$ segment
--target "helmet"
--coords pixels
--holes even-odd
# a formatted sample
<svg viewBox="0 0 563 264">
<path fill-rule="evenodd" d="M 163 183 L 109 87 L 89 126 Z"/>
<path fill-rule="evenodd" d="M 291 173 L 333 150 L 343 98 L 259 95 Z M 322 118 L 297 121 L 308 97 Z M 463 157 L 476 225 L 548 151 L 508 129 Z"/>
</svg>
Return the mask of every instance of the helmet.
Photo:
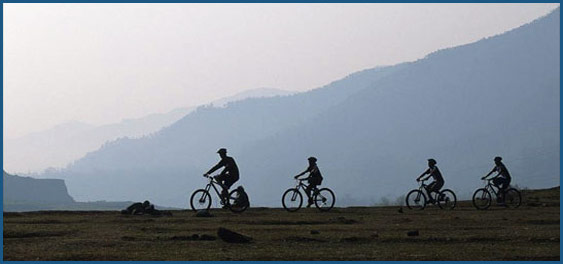
<svg viewBox="0 0 563 264">
<path fill-rule="evenodd" d="M 427 160 L 429 161 L 428 162 L 432 164 L 437 164 L 436 160 L 432 158 L 431 158 Z"/>
<path fill-rule="evenodd" d="M 220 148 L 217 152 L 218 153 L 222 154 L 220 153 L 226 154 L 227 152 L 228 151 L 224 148 Z"/>
<path fill-rule="evenodd" d="M 498 162 L 502 161 L 502 157 L 498 156 L 494 158 L 495 163 L 496 162 Z"/>
<path fill-rule="evenodd" d="M 314 157 L 309 157 L 308 160 L 312 162 L 316 162 L 318 160 Z"/>
</svg>

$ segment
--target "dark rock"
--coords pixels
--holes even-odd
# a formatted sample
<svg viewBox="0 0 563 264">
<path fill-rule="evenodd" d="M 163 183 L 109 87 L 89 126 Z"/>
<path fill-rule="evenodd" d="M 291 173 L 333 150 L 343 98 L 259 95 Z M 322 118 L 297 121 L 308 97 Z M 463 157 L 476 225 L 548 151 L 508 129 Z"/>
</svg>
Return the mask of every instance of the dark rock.
<svg viewBox="0 0 563 264">
<path fill-rule="evenodd" d="M 401 206 L 398 210 L 399 213 L 403 213 L 403 209 Z"/>
<path fill-rule="evenodd" d="M 200 236 L 199 239 L 199 240 L 204 241 L 213 241 L 217 239 L 215 236 L 213 236 L 204 234 Z"/>
<path fill-rule="evenodd" d="M 310 233 L 311 234 L 313 235 L 320 234 L 320 231 L 316 230 L 311 230 Z"/>
<path fill-rule="evenodd" d="M 210 235 L 204 234 L 202 235 L 194 234 L 190 236 L 174 236 L 169 239 L 174 240 L 193 241 L 211 241 L 216 240 L 216 237 Z"/>
<path fill-rule="evenodd" d="M 207 210 L 200 210 L 194 215 L 197 217 L 213 217 L 213 215 Z"/>
<path fill-rule="evenodd" d="M 218 230 L 217 234 L 219 238 L 220 238 L 224 241 L 230 243 L 249 243 L 252 239 L 253 238 L 238 233 L 222 227 L 221 226 Z"/>
<path fill-rule="evenodd" d="M 188 241 L 192 241 L 199 240 L 199 235 L 195 234 L 194 234 L 190 236 L 175 236 L 171 237 L 171 240 Z"/>
<path fill-rule="evenodd" d="M 122 236 L 121 239 L 125 241 L 132 241 L 137 240 L 133 237 L 127 236 Z"/>
<path fill-rule="evenodd" d="M 409 231 L 407 232 L 407 236 L 419 236 L 419 231 L 417 230 L 413 230 L 415 231 Z"/>
<path fill-rule="evenodd" d="M 340 217 L 333 218 L 329 220 L 331 223 L 346 224 L 354 224 L 358 223 L 358 221 L 353 219 L 348 219 L 344 217 L 340 216 Z"/>
<path fill-rule="evenodd" d="M 353 237 L 348 237 L 340 239 L 340 242 L 359 243 L 368 243 L 373 241 L 373 238 L 371 237 L 361 237 L 351 236 Z"/>
<path fill-rule="evenodd" d="M 327 241 L 319 239 L 306 237 L 292 236 L 288 237 L 285 238 L 281 240 L 283 241 L 286 242 L 327 242 Z"/>
</svg>

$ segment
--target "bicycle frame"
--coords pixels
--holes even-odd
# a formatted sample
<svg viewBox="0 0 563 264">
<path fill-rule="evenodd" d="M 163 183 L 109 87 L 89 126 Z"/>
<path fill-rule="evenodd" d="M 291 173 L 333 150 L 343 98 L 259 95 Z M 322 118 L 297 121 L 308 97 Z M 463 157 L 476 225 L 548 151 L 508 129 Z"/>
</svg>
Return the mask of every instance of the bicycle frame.
<svg viewBox="0 0 563 264">
<path fill-rule="evenodd" d="M 492 182 L 494 178 L 492 179 L 486 179 L 483 181 L 487 181 L 486 186 L 485 184 L 485 189 L 493 194 L 497 197 L 499 197 L 498 196 L 502 190 L 494 185 Z"/>
<path fill-rule="evenodd" d="M 215 191 L 217 195 L 217 196 L 221 198 L 221 200 L 227 200 L 228 203 L 228 199 L 223 199 L 225 198 L 221 196 L 221 193 L 216 186 L 217 185 L 222 188 L 222 183 L 221 185 L 218 181 L 217 183 L 214 178 L 216 176 L 207 176 L 208 179 L 209 177 L 209 182 L 204 189 L 205 191 L 209 192 L 212 187 Z"/>
<path fill-rule="evenodd" d="M 301 189 L 307 194 L 305 191 L 307 187 L 307 185 L 302 182 L 306 180 L 307 179 L 296 179 L 298 182 L 295 188 L 299 190 L 300 189 Z M 312 195 L 317 192 L 318 188 L 316 187 L 314 188 L 313 189 L 311 195 Z M 292 199 L 295 199 L 295 197 L 292 197 Z M 311 197 L 310 197 L 308 198 L 313 198 Z"/>
<path fill-rule="evenodd" d="M 419 191 L 425 193 L 428 197 L 429 198 L 435 198 L 437 197 L 432 197 L 432 193 L 429 193 L 426 189 L 425 187 L 429 185 L 425 184 L 424 185 L 424 181 L 420 181 Z M 436 193 L 435 196 L 436 196 L 440 193 Z M 419 198 L 421 197 L 417 197 L 417 199 Z"/>
</svg>

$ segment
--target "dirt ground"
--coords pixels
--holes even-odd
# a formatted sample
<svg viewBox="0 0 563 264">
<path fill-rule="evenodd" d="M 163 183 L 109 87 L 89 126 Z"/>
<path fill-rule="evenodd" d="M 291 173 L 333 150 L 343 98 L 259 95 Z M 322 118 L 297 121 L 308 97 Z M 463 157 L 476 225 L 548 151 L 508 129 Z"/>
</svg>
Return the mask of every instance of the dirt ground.
<svg viewBox="0 0 563 264">
<path fill-rule="evenodd" d="M 4 260 L 560 260 L 560 222 L 559 187 L 547 190 L 524 192 L 524 205 L 516 209 L 508 209 L 497 206 L 481 211 L 474 209 L 469 202 L 462 202 L 454 211 L 445 211 L 431 206 L 422 211 L 411 211 L 405 208 L 393 207 L 374 207 L 336 208 L 324 214 L 311 207 L 292 214 L 281 209 L 261 208 L 252 208 L 241 214 L 235 214 L 221 209 L 212 210 L 213 217 L 195 217 L 192 211 L 172 211 L 173 216 L 134 216 L 122 215 L 115 211 L 71 211 L 11 213 L 4 213 Z M 226 243 L 217 237 L 218 227 L 224 227 L 251 237 L 253 242 L 245 244 Z M 408 232 L 419 231 L 417 236 L 407 236 Z"/>
</svg>

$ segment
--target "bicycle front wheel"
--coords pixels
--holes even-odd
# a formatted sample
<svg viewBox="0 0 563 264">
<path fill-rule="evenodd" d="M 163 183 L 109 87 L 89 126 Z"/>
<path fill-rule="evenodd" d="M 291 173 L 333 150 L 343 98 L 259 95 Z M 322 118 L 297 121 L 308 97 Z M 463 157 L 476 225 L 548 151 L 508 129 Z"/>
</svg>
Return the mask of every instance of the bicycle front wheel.
<svg viewBox="0 0 563 264">
<path fill-rule="evenodd" d="M 479 188 L 481 189 L 476 190 L 473 196 L 472 201 L 473 204 L 476 209 L 480 210 L 484 210 L 490 207 L 492 200 L 491 194 L 488 190 L 484 188 Z"/>
<path fill-rule="evenodd" d="M 204 210 L 208 210 L 211 206 L 212 201 L 209 192 L 203 189 L 198 189 L 191 195 L 190 202 L 191 207 L 193 211 Z"/>
<path fill-rule="evenodd" d="M 424 209 L 426 205 L 426 197 L 422 191 L 418 190 L 412 190 L 407 194 L 406 199 L 406 204 L 409 209 L 413 209 L 420 210 Z"/>
<path fill-rule="evenodd" d="M 456 206 L 457 199 L 455 194 L 452 190 L 448 189 L 443 189 L 440 193 L 438 197 L 438 204 L 441 209 L 445 209 L 450 210 L 455 208 Z"/>
<path fill-rule="evenodd" d="M 521 204 L 522 200 L 521 193 L 517 190 L 513 188 L 509 188 L 511 189 L 506 190 L 504 194 L 504 199 L 506 207 L 511 208 L 518 208 Z"/>
<path fill-rule="evenodd" d="M 302 205 L 303 201 L 303 199 L 302 195 L 297 188 L 292 188 L 287 190 L 286 190 L 282 196 L 282 204 L 285 209 L 290 212 L 294 212 L 300 209 Z"/>
<path fill-rule="evenodd" d="M 331 189 L 325 188 L 323 188 L 319 190 L 314 195 L 314 202 L 316 207 L 321 211 L 328 211 L 333 208 L 333 207 L 335 203 L 335 196 Z"/>
</svg>

